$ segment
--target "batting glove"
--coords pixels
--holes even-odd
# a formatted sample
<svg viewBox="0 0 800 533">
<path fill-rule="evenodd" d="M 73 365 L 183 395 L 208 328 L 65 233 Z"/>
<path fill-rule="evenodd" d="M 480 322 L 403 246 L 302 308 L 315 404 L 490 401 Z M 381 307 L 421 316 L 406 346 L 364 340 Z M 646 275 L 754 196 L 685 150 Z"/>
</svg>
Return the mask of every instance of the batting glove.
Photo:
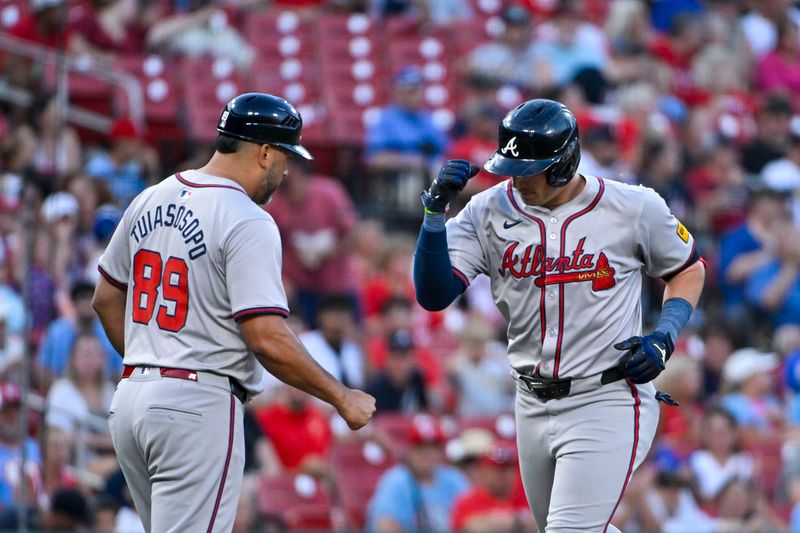
<svg viewBox="0 0 800 533">
<path fill-rule="evenodd" d="M 427 211 L 435 213 L 444 213 L 449 203 L 465 186 L 469 179 L 479 172 L 480 168 L 471 164 L 467 161 L 463 160 L 449 160 L 442 167 L 437 177 L 430 186 L 430 188 L 422 193 L 422 203 Z"/>
<path fill-rule="evenodd" d="M 615 349 L 628 351 L 620 360 L 619 367 L 635 384 L 641 384 L 649 382 L 656 378 L 665 368 L 666 363 L 674 349 L 674 345 L 669 335 L 658 330 L 644 337 L 632 337 L 614 345 Z"/>
</svg>

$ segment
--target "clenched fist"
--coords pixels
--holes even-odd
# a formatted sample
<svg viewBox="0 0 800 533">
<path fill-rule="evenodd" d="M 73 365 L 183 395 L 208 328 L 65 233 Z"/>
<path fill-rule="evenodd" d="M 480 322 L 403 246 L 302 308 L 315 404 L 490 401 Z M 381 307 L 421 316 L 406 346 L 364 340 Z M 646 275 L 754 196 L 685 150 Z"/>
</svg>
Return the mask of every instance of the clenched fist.
<svg viewBox="0 0 800 533">
<path fill-rule="evenodd" d="M 375 398 L 368 394 L 359 390 L 353 389 L 349 389 L 337 409 L 338 413 L 347 423 L 351 430 L 357 430 L 366 425 L 373 415 L 375 411 Z"/>
</svg>

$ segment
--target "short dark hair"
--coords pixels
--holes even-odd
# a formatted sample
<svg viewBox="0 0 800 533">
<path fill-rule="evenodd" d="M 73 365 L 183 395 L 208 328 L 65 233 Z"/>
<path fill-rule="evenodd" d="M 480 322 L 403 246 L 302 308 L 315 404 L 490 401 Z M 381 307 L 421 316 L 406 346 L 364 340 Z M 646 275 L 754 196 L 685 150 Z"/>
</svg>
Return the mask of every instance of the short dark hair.
<svg viewBox="0 0 800 533">
<path fill-rule="evenodd" d="M 218 133 L 215 143 L 215 151 L 224 154 L 232 154 L 237 152 L 240 148 L 243 141 L 239 139 Z"/>
<path fill-rule="evenodd" d="M 94 284 L 86 280 L 79 280 L 73 284 L 70 290 L 70 296 L 73 302 L 79 299 L 84 298 L 92 298 L 94 294 L 95 286 Z"/>
</svg>

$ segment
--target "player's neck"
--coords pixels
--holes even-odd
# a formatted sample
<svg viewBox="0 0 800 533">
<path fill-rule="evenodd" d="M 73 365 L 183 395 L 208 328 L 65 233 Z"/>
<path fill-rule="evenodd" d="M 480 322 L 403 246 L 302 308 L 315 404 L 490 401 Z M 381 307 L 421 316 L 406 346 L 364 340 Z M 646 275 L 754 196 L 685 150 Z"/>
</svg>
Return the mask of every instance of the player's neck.
<svg viewBox="0 0 800 533">
<path fill-rule="evenodd" d="M 243 176 L 240 165 L 234 160 L 227 156 L 215 153 L 206 165 L 196 170 L 204 174 L 234 181 L 242 187 L 248 195 L 252 197 L 251 191 L 248 188 L 247 184 L 248 180 Z"/>
<path fill-rule="evenodd" d="M 560 192 L 548 202 L 547 202 L 541 206 L 547 209 L 552 210 L 573 200 L 582 192 L 586 184 L 586 179 L 578 173 L 574 178 L 568 182 L 568 184 L 561 188 Z"/>
</svg>

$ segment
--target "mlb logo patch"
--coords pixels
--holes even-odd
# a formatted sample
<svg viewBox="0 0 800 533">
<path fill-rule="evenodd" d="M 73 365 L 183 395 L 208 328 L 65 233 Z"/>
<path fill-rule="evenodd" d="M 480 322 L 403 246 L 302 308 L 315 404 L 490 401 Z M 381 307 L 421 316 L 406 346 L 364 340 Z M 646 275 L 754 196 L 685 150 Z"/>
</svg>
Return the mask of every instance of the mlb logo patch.
<svg viewBox="0 0 800 533">
<path fill-rule="evenodd" d="M 179 199 L 180 199 L 184 201 L 188 200 L 191 196 L 193 192 L 187 189 L 182 189 L 180 193 L 179 194 Z"/>
</svg>

